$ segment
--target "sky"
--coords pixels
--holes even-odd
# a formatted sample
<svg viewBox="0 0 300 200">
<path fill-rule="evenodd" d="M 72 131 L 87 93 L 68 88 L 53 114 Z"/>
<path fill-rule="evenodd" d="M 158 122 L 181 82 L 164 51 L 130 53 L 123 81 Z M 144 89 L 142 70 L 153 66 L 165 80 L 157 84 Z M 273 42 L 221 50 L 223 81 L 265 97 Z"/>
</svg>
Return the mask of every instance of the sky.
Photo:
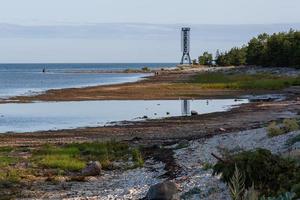
<svg viewBox="0 0 300 200">
<path fill-rule="evenodd" d="M 176 62 L 180 53 L 180 35 L 172 32 L 179 31 L 181 26 L 189 26 L 197 28 L 192 33 L 192 48 L 195 56 L 207 49 L 212 50 L 218 48 L 216 44 L 209 36 L 216 34 L 216 38 L 223 37 L 219 48 L 224 49 L 232 45 L 240 45 L 261 31 L 286 31 L 290 28 L 298 29 L 300 21 L 300 0 L 294 0 L 205 0 L 92 0 L 0 0 L 0 62 Z M 225 32 L 224 36 L 216 33 L 214 29 L 207 29 L 212 32 L 200 33 L 199 27 L 204 24 L 224 28 L 217 30 Z M 231 31 L 240 31 L 248 36 L 237 40 L 227 33 Z M 247 25 L 247 32 L 245 33 L 245 25 Z M 275 26 L 270 29 L 270 25 Z M 168 34 L 173 35 L 168 38 Z"/>
</svg>

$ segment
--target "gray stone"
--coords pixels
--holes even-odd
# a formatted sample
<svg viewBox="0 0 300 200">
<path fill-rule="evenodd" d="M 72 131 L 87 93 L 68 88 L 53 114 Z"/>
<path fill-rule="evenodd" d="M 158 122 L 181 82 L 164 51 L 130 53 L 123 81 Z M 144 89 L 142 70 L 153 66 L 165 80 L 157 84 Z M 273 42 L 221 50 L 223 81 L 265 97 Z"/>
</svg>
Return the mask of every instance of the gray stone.
<svg viewBox="0 0 300 200">
<path fill-rule="evenodd" d="M 146 199 L 149 200 L 179 200 L 178 193 L 179 191 L 175 183 L 174 183 L 170 181 L 167 181 L 151 186 L 146 196 Z"/>
<path fill-rule="evenodd" d="M 194 110 L 192 110 L 191 113 L 191 115 L 198 115 L 198 112 Z"/>
<path fill-rule="evenodd" d="M 88 163 L 87 167 L 82 170 L 81 174 L 84 176 L 95 176 L 100 175 L 101 171 L 101 167 L 102 169 L 100 162 L 96 161 L 92 161 Z"/>
</svg>

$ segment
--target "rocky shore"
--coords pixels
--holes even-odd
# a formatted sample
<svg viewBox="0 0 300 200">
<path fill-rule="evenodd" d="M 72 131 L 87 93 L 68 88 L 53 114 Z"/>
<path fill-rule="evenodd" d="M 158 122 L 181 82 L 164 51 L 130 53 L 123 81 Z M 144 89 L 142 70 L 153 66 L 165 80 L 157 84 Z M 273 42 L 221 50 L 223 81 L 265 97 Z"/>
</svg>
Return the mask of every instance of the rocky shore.
<svg viewBox="0 0 300 200">
<path fill-rule="evenodd" d="M 119 171 L 103 172 L 102 176 L 89 177 L 83 182 L 68 181 L 62 177 L 57 183 L 35 182 L 29 189 L 22 191 L 22 196 L 32 199 L 90 199 L 100 199 L 104 200 L 115 199 L 141 199 L 145 197 L 150 187 L 155 184 L 168 180 L 175 182 L 179 189 L 179 195 L 181 199 L 231 199 L 229 193 L 227 185 L 221 181 L 219 176 L 213 176 L 211 167 L 217 160 L 213 157 L 211 153 L 219 154 L 220 150 L 225 149 L 236 152 L 244 150 L 253 150 L 259 148 L 267 149 L 276 154 L 284 155 L 297 154 L 299 157 L 300 147 L 299 141 L 291 146 L 287 146 L 287 141 L 296 136 L 300 135 L 300 131 L 296 131 L 274 137 L 269 137 L 265 128 L 260 128 L 250 130 L 223 134 L 214 136 L 210 138 L 188 141 L 183 141 L 185 147 L 179 149 L 178 144 L 162 147 L 174 150 L 173 159 L 180 169 L 179 173 L 173 178 L 163 176 L 166 172 L 164 163 L 151 160 L 147 160 L 144 167 L 125 171 Z"/>
</svg>

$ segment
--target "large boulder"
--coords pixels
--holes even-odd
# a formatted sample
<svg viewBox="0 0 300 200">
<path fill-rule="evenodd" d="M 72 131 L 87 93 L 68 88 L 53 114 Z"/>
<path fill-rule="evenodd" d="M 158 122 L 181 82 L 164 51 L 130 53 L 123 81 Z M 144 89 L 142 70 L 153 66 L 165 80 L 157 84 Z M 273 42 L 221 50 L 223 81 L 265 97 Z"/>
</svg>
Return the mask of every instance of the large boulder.
<svg viewBox="0 0 300 200">
<path fill-rule="evenodd" d="M 100 163 L 101 162 L 95 161 L 90 161 L 86 167 L 82 170 L 81 174 L 84 176 L 96 176 L 101 174 L 101 171 L 102 167 Z"/>
<path fill-rule="evenodd" d="M 159 183 L 155 185 L 151 186 L 147 194 L 145 199 L 150 200 L 179 200 L 178 193 L 179 192 L 178 188 L 175 183 L 174 183 L 170 181 L 164 181 L 166 182 Z"/>
</svg>

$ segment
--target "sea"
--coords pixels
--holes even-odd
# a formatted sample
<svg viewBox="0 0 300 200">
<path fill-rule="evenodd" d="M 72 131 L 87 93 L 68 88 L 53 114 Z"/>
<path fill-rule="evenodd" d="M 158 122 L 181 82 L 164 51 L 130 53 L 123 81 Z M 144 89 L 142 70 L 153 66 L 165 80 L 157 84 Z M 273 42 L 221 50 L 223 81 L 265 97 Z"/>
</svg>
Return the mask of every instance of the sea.
<svg viewBox="0 0 300 200">
<path fill-rule="evenodd" d="M 176 66 L 176 63 L 65 63 L 61 64 L 57 63 L 53 64 L 45 63 L 40 63 L 36 64 L 0 64 L 0 98 L 3 99 L 23 95 L 35 95 L 33 94 L 44 92 L 51 89 L 76 88 L 91 86 L 113 84 L 129 82 L 134 82 L 140 80 L 150 74 L 141 73 L 110 73 L 115 71 L 122 71 L 128 69 L 139 69 L 146 67 L 152 69 L 167 68 Z M 100 71 L 111 72 L 109 73 L 96 73 Z"/>
</svg>

